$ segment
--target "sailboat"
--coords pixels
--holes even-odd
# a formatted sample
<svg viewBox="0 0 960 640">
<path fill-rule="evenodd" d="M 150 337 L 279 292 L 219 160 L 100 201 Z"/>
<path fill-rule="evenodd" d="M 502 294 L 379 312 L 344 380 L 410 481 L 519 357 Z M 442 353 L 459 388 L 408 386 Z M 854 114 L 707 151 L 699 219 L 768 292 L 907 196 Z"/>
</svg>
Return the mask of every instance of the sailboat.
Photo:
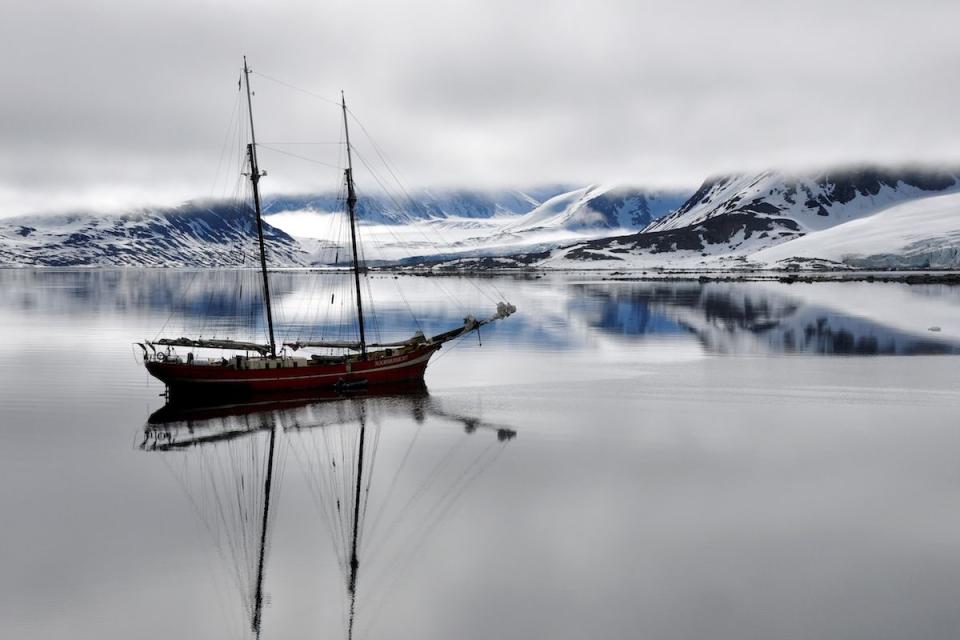
<svg viewBox="0 0 960 640">
<path fill-rule="evenodd" d="M 350 268 L 354 279 L 356 320 L 359 339 L 355 341 L 303 340 L 282 343 L 278 351 L 265 248 L 259 181 L 265 175 L 258 162 L 250 84 L 250 70 L 244 57 L 243 76 L 250 130 L 250 141 L 246 146 L 246 159 L 255 215 L 268 343 L 228 339 L 209 339 L 185 337 L 155 339 L 137 343 L 143 351 L 143 360 L 149 373 L 163 382 L 171 396 L 204 395 L 232 395 L 324 389 L 338 389 L 418 381 L 422 381 L 430 358 L 446 343 L 478 330 L 488 323 L 508 317 L 516 311 L 515 306 L 505 301 L 497 302 L 495 313 L 485 319 L 469 315 L 464 318 L 463 325 L 432 336 L 426 336 L 419 330 L 409 339 L 393 342 L 367 342 L 361 291 L 361 268 L 357 235 L 357 197 L 353 175 L 352 155 L 345 97 L 341 94 L 340 106 L 343 116 L 347 164 L 343 174 L 349 220 L 352 257 Z M 234 352 L 231 358 L 197 358 L 192 349 L 211 349 Z M 292 355 L 298 350 L 311 348 L 328 349 L 335 353 L 307 357 Z M 190 349 L 184 359 L 174 349 L 178 347 Z"/>
</svg>

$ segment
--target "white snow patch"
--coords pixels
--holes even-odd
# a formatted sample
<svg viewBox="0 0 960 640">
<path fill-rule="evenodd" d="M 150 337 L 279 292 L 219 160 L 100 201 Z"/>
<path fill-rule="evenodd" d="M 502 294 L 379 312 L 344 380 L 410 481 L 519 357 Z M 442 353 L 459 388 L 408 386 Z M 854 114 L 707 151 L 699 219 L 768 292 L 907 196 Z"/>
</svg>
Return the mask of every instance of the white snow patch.
<svg viewBox="0 0 960 640">
<path fill-rule="evenodd" d="M 928 197 L 892 206 L 871 216 L 850 221 L 828 229 L 817 231 L 779 245 L 758 251 L 749 257 L 751 261 L 767 266 L 776 266 L 782 261 L 794 258 L 820 259 L 866 267 L 909 266 L 939 268 L 960 268 L 960 192 Z"/>
</svg>

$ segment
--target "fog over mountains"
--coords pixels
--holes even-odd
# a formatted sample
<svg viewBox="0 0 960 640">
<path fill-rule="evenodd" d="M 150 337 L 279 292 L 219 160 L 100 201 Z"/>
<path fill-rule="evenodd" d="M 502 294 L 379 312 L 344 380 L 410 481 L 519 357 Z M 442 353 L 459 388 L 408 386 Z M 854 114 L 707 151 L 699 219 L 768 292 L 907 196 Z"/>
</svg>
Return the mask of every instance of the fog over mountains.
<svg viewBox="0 0 960 640">
<path fill-rule="evenodd" d="M 547 186 L 523 190 L 423 190 L 397 197 L 362 193 L 359 208 L 363 236 L 373 248 L 364 252 L 371 263 L 414 262 L 466 267 L 623 268 L 952 268 L 960 266 L 960 171 L 868 167 L 797 174 L 774 171 L 709 178 L 695 191 L 661 191 L 629 186 Z M 80 214 L 13 218 L 0 221 L 0 264 L 11 266 L 238 266 L 253 263 L 256 249 L 252 212 L 223 203 L 191 202 L 174 209 L 147 210 L 116 215 Z M 271 197 L 264 201 L 269 262 L 276 266 L 303 266 L 333 263 L 347 247 L 339 193 Z"/>
<path fill-rule="evenodd" d="M 960 230 L 960 171 L 874 168 L 870 167 L 796 175 L 773 171 L 752 175 L 736 175 L 708 179 L 681 207 L 634 234 L 594 240 L 559 249 L 534 264 L 545 267 L 569 267 L 590 262 L 629 267 L 725 268 L 744 266 L 772 268 L 816 266 L 879 268 L 953 268 L 960 265 L 957 253 Z"/>
<path fill-rule="evenodd" d="M 587 187 L 578 189 L 558 186 L 524 190 L 483 191 L 479 190 L 420 191 L 398 198 L 376 193 L 362 195 L 357 207 L 365 238 L 374 246 L 366 250 L 368 260 L 382 262 L 422 255 L 432 256 L 463 253 L 484 254 L 550 248 L 574 241 L 638 230 L 684 203 L 689 192 L 667 192 L 624 187 Z M 217 202 L 190 202 L 174 209 L 146 210 L 117 215 L 82 213 L 55 216 L 39 215 L 0 220 L 0 264 L 11 266 L 238 266 L 251 263 L 256 253 L 254 217 L 250 209 Z M 332 263 L 337 255 L 348 251 L 340 193 L 325 193 L 264 198 L 269 264 L 276 266 L 303 266 Z"/>
</svg>

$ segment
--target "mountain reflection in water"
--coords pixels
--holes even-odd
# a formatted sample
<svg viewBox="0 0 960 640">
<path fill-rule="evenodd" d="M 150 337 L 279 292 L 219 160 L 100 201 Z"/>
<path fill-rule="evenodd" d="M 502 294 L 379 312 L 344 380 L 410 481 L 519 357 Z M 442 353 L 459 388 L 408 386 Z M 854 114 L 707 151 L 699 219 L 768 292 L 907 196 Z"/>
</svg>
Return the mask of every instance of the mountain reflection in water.
<svg viewBox="0 0 960 640">
<path fill-rule="evenodd" d="M 571 307 L 577 312 L 586 314 L 590 326 L 605 332 L 626 336 L 688 332 L 696 337 L 709 353 L 794 353 L 850 355 L 904 355 L 960 353 L 960 341 L 944 336 L 923 335 L 860 316 L 834 299 L 820 303 L 792 295 L 789 286 L 763 283 L 660 283 L 572 284 Z M 826 289 L 830 284 L 814 285 Z"/>
<path fill-rule="evenodd" d="M 421 386 L 388 389 L 388 394 L 315 397 L 272 397 L 261 402 L 223 406 L 167 405 L 152 414 L 143 430 L 140 449 L 177 458 L 164 460 L 182 485 L 222 559 L 231 572 L 240 597 L 245 626 L 253 637 L 261 638 L 269 553 L 277 500 L 290 453 L 300 468 L 325 527 L 342 573 L 344 596 L 344 628 L 347 639 L 365 621 L 359 612 L 366 605 L 378 610 L 430 535 L 473 482 L 491 467 L 517 432 L 509 426 L 485 422 L 480 417 L 447 411 Z M 463 427 L 460 436 L 444 451 L 419 451 L 416 445 L 421 428 L 428 421 Z M 407 419 L 417 425 L 410 438 L 401 443 L 402 455 L 376 462 L 384 424 Z M 374 487 L 373 478 L 386 476 L 390 484 Z M 441 472 L 452 481 L 440 485 Z"/>
<path fill-rule="evenodd" d="M 483 329 L 495 346 L 519 345 L 553 351 L 593 350 L 596 334 L 638 344 L 650 338 L 697 342 L 707 353 L 746 354 L 900 355 L 960 353 L 960 328 L 952 319 L 960 316 L 960 287 L 872 282 L 781 283 L 777 282 L 607 281 L 593 276 L 556 274 L 541 278 L 520 275 L 495 278 L 495 288 L 519 308 L 510 322 Z M 0 273 L 0 307 L 27 314 L 60 317 L 83 315 L 124 325 L 140 318 L 149 329 L 147 336 L 136 333 L 124 336 L 124 344 L 152 336 L 161 326 L 174 333 L 229 336 L 253 339 L 264 331 L 258 305 L 257 273 L 249 270 L 133 270 L 71 271 L 13 270 Z M 391 330 L 383 339 L 405 338 L 418 329 L 430 334 L 458 324 L 466 313 L 485 311 L 491 304 L 477 292 L 476 277 L 423 277 L 374 272 L 368 279 L 375 298 L 377 325 Z M 324 319 L 306 311 L 317 292 L 339 288 L 344 273 L 283 271 L 270 274 L 277 301 L 277 333 L 283 339 L 304 334 L 340 335 L 350 319 Z M 461 307 L 448 303 L 451 298 L 464 301 Z M 97 339 L 97 335 L 83 335 L 86 343 Z M 942 333 L 927 331 L 942 326 Z"/>
</svg>

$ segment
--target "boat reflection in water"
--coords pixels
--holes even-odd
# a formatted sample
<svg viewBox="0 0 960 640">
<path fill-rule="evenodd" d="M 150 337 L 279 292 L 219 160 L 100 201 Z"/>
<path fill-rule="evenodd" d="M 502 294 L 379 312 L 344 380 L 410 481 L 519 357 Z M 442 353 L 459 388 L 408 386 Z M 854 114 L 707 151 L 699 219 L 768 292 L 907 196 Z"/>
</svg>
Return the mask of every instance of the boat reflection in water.
<svg viewBox="0 0 960 640">
<path fill-rule="evenodd" d="M 186 490 L 206 529 L 210 532 L 224 562 L 230 566 L 241 597 L 246 626 L 256 639 L 261 636 L 265 578 L 276 504 L 289 453 L 294 453 L 327 530 L 342 572 L 344 588 L 344 626 L 347 638 L 353 638 L 358 616 L 358 600 L 369 601 L 379 607 L 394 585 L 368 584 L 364 599 L 359 597 L 361 577 L 372 564 L 393 569 L 387 573 L 397 579 L 428 537 L 468 486 L 489 468 L 516 434 L 515 429 L 444 409 L 422 384 L 354 394 L 300 397 L 273 395 L 242 404 L 211 406 L 169 403 L 151 415 L 143 431 L 141 450 L 179 456 L 170 466 Z M 407 440 L 394 447 L 401 454 L 375 465 L 384 423 L 411 418 L 416 426 Z M 449 426 L 457 423 L 463 428 L 448 448 L 416 447 L 421 428 L 428 419 Z M 390 479 L 372 492 L 375 466 L 396 462 L 378 473 Z M 377 506 L 371 503 L 371 493 L 377 493 Z"/>
</svg>

